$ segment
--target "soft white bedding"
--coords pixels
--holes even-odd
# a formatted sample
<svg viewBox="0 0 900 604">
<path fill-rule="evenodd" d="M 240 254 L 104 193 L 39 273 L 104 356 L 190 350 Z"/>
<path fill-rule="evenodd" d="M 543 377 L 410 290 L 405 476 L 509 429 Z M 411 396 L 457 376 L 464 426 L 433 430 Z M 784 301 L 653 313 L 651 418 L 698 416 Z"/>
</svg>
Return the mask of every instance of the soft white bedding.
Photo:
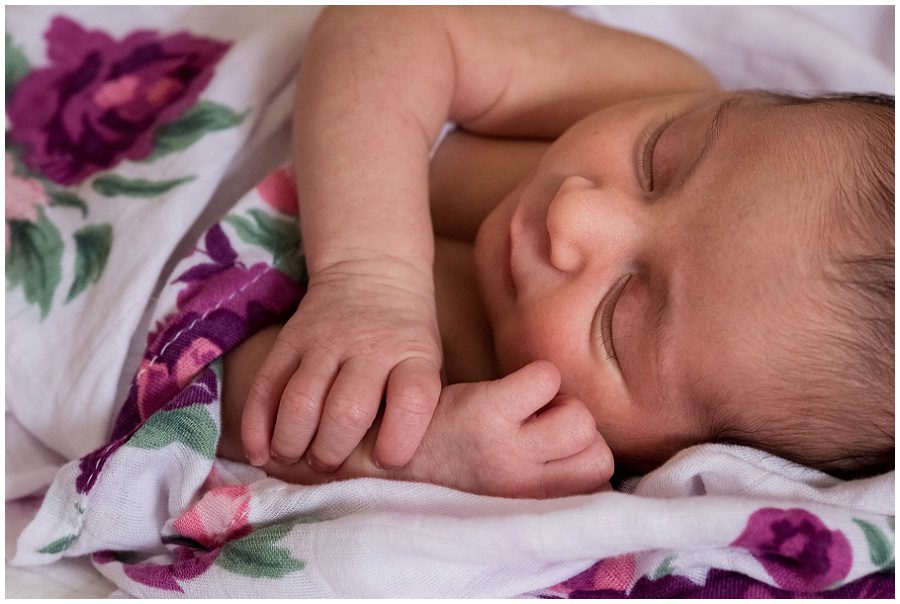
<svg viewBox="0 0 900 604">
<path fill-rule="evenodd" d="M 738 88 L 763 87 L 808 92 L 824 90 L 893 92 L 893 7 L 575 7 L 577 14 L 658 37 L 686 50 L 707 64 L 725 86 Z M 107 426 L 97 426 L 94 433 L 71 435 L 61 423 L 58 439 L 22 426 L 9 412 L 23 414 L 28 401 L 8 372 L 6 428 L 7 482 L 6 527 L 7 563 L 11 556 L 11 545 L 32 514 L 39 499 L 15 499 L 44 491 L 63 462 L 91 450 L 104 442 Z M 172 236 L 189 243 L 212 222 L 212 218 L 249 191 L 287 150 L 285 120 L 290 104 L 290 83 L 284 76 L 293 72 L 292 65 L 280 65 L 268 86 L 269 115 L 254 115 L 254 125 L 245 132 L 249 142 L 244 151 L 235 155 L 217 177 L 205 210 L 196 207 L 184 231 Z M 96 7 L 16 7 L 7 9 L 7 32 L 17 33 L 17 22 L 49 22 L 49 14 L 70 14 L 83 23 L 110 30 L 118 37 L 135 28 L 157 27 L 168 34 L 204 22 L 203 33 L 236 30 L 228 8 L 188 10 L 183 7 L 142 7 L 139 14 Z M 111 593 L 116 587 L 97 573 L 85 558 L 74 560 L 64 559 L 46 566 L 23 569 L 7 567 L 7 597 L 95 597 Z M 121 349 L 127 352 L 117 361 L 122 368 L 102 383 L 88 383 L 81 397 L 88 400 L 102 391 L 119 404 L 140 359 L 148 317 L 137 317 L 118 334 Z M 290 45 L 299 48 L 306 27 L 316 13 L 316 8 L 245 7 L 243 17 L 261 24 L 296 19 L 294 27 L 259 27 L 260 35 L 284 36 L 291 31 Z M 35 64 L 44 61 L 41 38 L 26 38 L 26 50 Z M 153 270 L 167 274 L 172 261 L 162 257 Z M 256 36 L 244 36 L 245 43 L 267 45 Z M 7 339 L 7 359 L 13 352 Z M 249 74 L 256 67 L 235 65 L 246 69 Z"/>
</svg>

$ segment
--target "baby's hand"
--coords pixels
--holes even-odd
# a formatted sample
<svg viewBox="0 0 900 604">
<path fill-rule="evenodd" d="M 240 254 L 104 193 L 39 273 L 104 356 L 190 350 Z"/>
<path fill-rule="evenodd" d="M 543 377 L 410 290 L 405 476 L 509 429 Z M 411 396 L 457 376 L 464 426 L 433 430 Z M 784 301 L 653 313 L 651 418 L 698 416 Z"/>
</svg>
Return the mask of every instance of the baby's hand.
<svg viewBox="0 0 900 604">
<path fill-rule="evenodd" d="M 596 427 L 595 421 L 589 409 L 578 399 L 557 395 L 561 377 L 555 366 L 547 361 L 536 361 L 497 381 L 452 385 L 444 388 L 438 408 L 421 452 L 413 462 L 420 467 L 419 474 L 434 482 L 476 493 L 500 496 L 545 498 L 594 492 L 607 484 L 613 472 L 613 456 Z"/>
<path fill-rule="evenodd" d="M 308 450 L 309 460 L 316 469 L 327 471 L 337 468 L 359 444 L 376 417 L 382 397 L 386 393 L 386 406 L 374 450 L 374 459 L 384 467 L 402 467 L 412 458 L 428 426 L 441 390 L 440 370 L 442 357 L 431 278 L 396 260 L 369 260 L 339 264 L 311 278 L 308 290 L 292 318 L 287 322 L 255 377 L 243 411 L 241 433 L 245 452 L 252 465 L 264 465 L 271 457 L 287 465 L 295 462 Z"/>
</svg>

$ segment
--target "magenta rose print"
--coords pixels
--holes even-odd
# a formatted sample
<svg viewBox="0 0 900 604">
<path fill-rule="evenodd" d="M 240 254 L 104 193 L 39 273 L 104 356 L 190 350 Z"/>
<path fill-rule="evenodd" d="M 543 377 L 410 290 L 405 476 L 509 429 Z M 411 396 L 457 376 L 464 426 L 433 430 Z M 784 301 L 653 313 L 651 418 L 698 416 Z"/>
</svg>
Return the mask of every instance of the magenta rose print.
<svg viewBox="0 0 900 604">
<path fill-rule="evenodd" d="M 892 572 L 880 572 L 870 574 L 830 591 L 789 591 L 772 586 L 738 573 L 713 567 L 707 573 L 703 583 L 699 584 L 687 576 L 671 574 L 655 579 L 648 576 L 640 577 L 630 588 L 622 589 L 608 588 L 576 589 L 563 593 L 556 591 L 531 593 L 542 598 L 591 599 L 712 599 L 800 599 L 825 598 L 838 600 L 843 599 L 894 599 L 894 577 Z"/>
<path fill-rule="evenodd" d="M 841 531 L 829 529 L 817 516 L 805 510 L 797 508 L 790 509 L 764 508 L 752 513 L 744 531 L 731 545 L 747 549 L 762 565 L 779 587 L 791 591 L 816 591 L 829 588 L 847 576 L 852 564 L 852 548 L 847 538 Z"/>
<path fill-rule="evenodd" d="M 60 16 L 54 19 L 45 34 L 49 66 L 31 71 L 19 80 L 8 103 L 7 112 L 11 126 L 7 139 L 24 147 L 23 159 L 29 168 L 62 185 L 73 185 L 100 171 L 110 169 L 124 159 L 139 160 L 148 157 L 155 149 L 155 132 L 159 126 L 173 123 L 198 102 L 199 95 L 213 77 L 215 66 L 229 48 L 227 44 L 183 33 L 163 37 L 152 31 L 135 31 L 119 42 L 100 30 L 87 30 L 71 19 Z"/>
<path fill-rule="evenodd" d="M 184 283 L 177 296 L 177 310 L 156 324 L 149 334 L 144 357 L 113 428 L 110 443 L 81 458 L 76 487 L 77 493 L 87 493 L 92 489 L 108 459 L 122 446 L 159 447 L 169 443 L 168 435 L 178 434 L 183 443 L 209 459 L 213 457 L 218 436 L 217 428 L 209 421 L 207 408 L 217 400 L 219 380 L 209 363 L 263 327 L 275 322 L 296 306 L 306 287 L 284 272 L 264 262 L 245 267 L 220 224 L 215 224 L 203 236 L 203 249 L 196 250 L 196 263 L 176 277 L 171 283 Z M 144 437 L 138 431 L 148 422 L 152 422 Z M 176 424 L 186 429 L 174 429 Z"/>
<path fill-rule="evenodd" d="M 107 223 L 85 224 L 93 206 L 104 197 L 156 198 L 196 178 L 192 173 L 152 182 L 109 171 L 126 160 L 150 162 L 164 155 L 183 151 L 207 134 L 237 126 L 247 116 L 222 105 L 199 98 L 230 45 L 182 32 L 166 36 L 147 30 L 134 31 L 118 41 L 100 30 L 89 30 L 70 18 L 57 16 L 45 32 L 49 65 L 35 69 L 12 35 L 6 33 L 7 173 L 6 251 L 7 290 L 22 289 L 26 303 L 37 305 L 42 321 L 53 308 L 57 288 L 67 277 L 71 282 L 62 303 L 68 304 L 101 278 L 111 257 L 115 260 L 113 227 Z M 74 247 L 74 263 L 67 268 L 61 263 L 69 247 Z M 91 177 L 90 192 L 79 186 Z"/>
</svg>

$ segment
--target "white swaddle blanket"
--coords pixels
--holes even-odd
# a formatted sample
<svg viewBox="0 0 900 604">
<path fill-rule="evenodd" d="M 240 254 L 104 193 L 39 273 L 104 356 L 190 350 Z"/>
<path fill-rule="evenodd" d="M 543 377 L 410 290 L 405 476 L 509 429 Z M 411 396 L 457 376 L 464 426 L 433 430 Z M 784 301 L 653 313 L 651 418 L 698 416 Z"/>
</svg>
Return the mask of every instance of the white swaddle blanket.
<svg viewBox="0 0 900 604">
<path fill-rule="evenodd" d="M 7 148 L 8 267 L 37 266 L 52 278 L 15 283 L 7 295 L 7 413 L 7 497 L 25 495 L 55 478 L 37 518 L 23 531 L 14 563 L 26 565 L 92 553 L 95 566 L 126 593 L 139 596 L 404 596 L 623 595 L 756 595 L 840 589 L 844 595 L 883 594 L 889 580 L 871 573 L 893 568 L 894 474 L 846 483 L 748 448 L 706 445 L 687 450 L 653 473 L 616 491 L 539 502 L 482 497 L 431 485 L 363 479 L 312 487 L 284 484 L 253 468 L 214 459 L 221 367 L 211 360 L 266 317 L 288 309 L 291 300 L 270 293 L 290 290 L 298 265 L 273 236 L 289 232 L 290 212 L 277 190 L 285 154 L 295 60 L 315 12 L 295 7 L 144 7 L 140 9 L 19 7 L 8 11 L 7 29 L 22 72 L 15 93 L 41 98 L 42 85 L 83 68 L 92 56 L 109 74 L 127 64 L 150 82 L 145 97 L 164 100 L 148 119 L 179 126 L 152 130 L 143 139 L 122 141 L 110 166 L 81 161 L 65 164 Z M 773 87 L 795 91 L 844 90 L 893 92 L 893 69 L 878 39 L 893 8 L 845 9 L 578 7 L 574 12 L 668 40 L 703 60 L 727 87 Z M 91 123 L 93 108 L 124 107 L 138 84 L 122 75 L 92 89 L 85 109 L 71 101 L 69 114 Z M 184 81 L 153 79 L 154 60 L 184 60 Z M 25 130 L 14 97 L 7 114 L 8 136 Z M 169 111 L 165 98 L 178 85 L 192 103 Z M 54 474 L 49 449 L 72 461 Z M 15 224 L 10 222 L 10 181 L 17 187 Z M 25 437 L 39 440 L 41 451 L 32 453 Z M 44 253 L 24 255 L 25 243 Z"/>
</svg>

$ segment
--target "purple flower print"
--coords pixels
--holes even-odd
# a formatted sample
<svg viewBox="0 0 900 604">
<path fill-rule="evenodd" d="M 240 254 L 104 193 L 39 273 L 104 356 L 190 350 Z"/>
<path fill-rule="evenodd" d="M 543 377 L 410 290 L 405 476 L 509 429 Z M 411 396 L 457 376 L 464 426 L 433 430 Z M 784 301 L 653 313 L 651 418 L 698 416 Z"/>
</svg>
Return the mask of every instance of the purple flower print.
<svg viewBox="0 0 900 604">
<path fill-rule="evenodd" d="M 110 443 L 82 458 L 75 489 L 82 494 L 90 491 L 108 458 L 116 452 L 153 413 L 162 409 L 170 410 L 196 404 L 211 404 L 217 396 L 216 378 L 208 364 L 266 325 L 270 325 L 295 307 L 304 291 L 303 286 L 268 264 L 258 263 L 248 268 L 237 261 L 237 256 L 220 226 L 215 224 L 207 233 L 204 239 L 207 255 L 212 262 L 195 264 L 174 280 L 188 284 L 179 292 L 177 302 L 178 310 L 164 318 L 148 336 L 148 345 L 140 368 L 114 426 Z"/>
<path fill-rule="evenodd" d="M 892 573 L 884 572 L 870 574 L 831 591 L 807 591 L 791 592 L 771 586 L 736 572 L 719 569 L 710 569 L 703 584 L 697 584 L 686 577 L 673 574 L 654 580 L 644 577 L 640 578 L 630 591 L 613 589 L 574 590 L 564 596 L 573 599 L 752 599 L 827 598 L 831 599 L 894 598 L 894 578 Z"/>
<path fill-rule="evenodd" d="M 191 313 L 205 314 L 214 309 L 225 309 L 245 319 L 250 329 L 262 327 L 250 321 L 250 304 L 257 303 L 273 311 L 276 315 L 296 306 L 305 290 L 302 285 L 266 263 L 257 263 L 249 267 L 237 260 L 237 255 L 220 225 L 216 224 L 209 229 L 204 237 L 205 254 L 210 261 L 195 264 L 176 278 L 173 283 L 187 283 L 177 295 L 177 306 L 181 316 Z M 160 349 L 171 338 L 164 333 L 160 338 L 160 331 L 171 330 L 170 316 L 148 336 L 148 354 Z M 240 333 L 240 339 L 228 346 L 221 338 L 231 335 L 220 329 L 220 343 L 228 349 L 250 333 Z"/>
<path fill-rule="evenodd" d="M 852 561 L 852 549 L 846 537 L 839 530 L 832 531 L 815 515 L 805 510 L 797 508 L 785 510 L 774 508 L 763 508 L 752 514 L 744 531 L 731 545 L 747 549 L 753 554 L 780 587 L 793 591 L 816 591 L 825 589 L 848 575 Z"/>
<path fill-rule="evenodd" d="M 135 31 L 119 42 L 100 30 L 87 30 L 69 18 L 57 16 L 45 33 L 50 66 L 32 71 L 17 84 L 6 110 L 11 126 L 7 139 L 25 146 L 24 162 L 32 169 L 63 185 L 77 184 L 96 172 L 110 168 L 124 159 L 139 160 L 153 152 L 155 130 L 160 125 L 173 122 L 197 102 L 200 93 L 212 78 L 214 68 L 230 45 L 184 33 L 163 37 L 152 31 Z"/>
<path fill-rule="evenodd" d="M 174 561 L 170 564 L 159 564 L 146 562 L 140 563 L 128 563 L 127 555 L 112 551 L 104 551 L 93 554 L 92 559 L 99 564 L 105 564 L 117 561 L 123 563 L 123 570 L 129 578 L 139 583 L 164 590 L 184 593 L 178 581 L 190 580 L 197 577 L 206 572 L 215 561 L 220 552 L 219 548 L 209 551 L 199 550 L 183 546 L 177 546 L 173 551 Z"/>
<path fill-rule="evenodd" d="M 189 385 L 180 389 L 167 373 L 163 378 L 154 377 L 163 382 L 157 385 L 152 395 L 143 400 L 138 397 L 139 388 L 132 387 L 129 395 L 117 419 L 110 442 L 81 458 L 79 464 L 79 474 L 76 479 L 76 492 L 84 494 L 91 490 L 103 467 L 111 456 L 130 439 L 152 413 L 164 408 L 170 410 L 201 404 L 212 404 L 218 396 L 218 381 L 212 369 L 205 366 Z M 157 405 L 151 409 L 147 409 L 153 404 Z M 145 407 L 140 405 L 145 401 Z"/>
</svg>

